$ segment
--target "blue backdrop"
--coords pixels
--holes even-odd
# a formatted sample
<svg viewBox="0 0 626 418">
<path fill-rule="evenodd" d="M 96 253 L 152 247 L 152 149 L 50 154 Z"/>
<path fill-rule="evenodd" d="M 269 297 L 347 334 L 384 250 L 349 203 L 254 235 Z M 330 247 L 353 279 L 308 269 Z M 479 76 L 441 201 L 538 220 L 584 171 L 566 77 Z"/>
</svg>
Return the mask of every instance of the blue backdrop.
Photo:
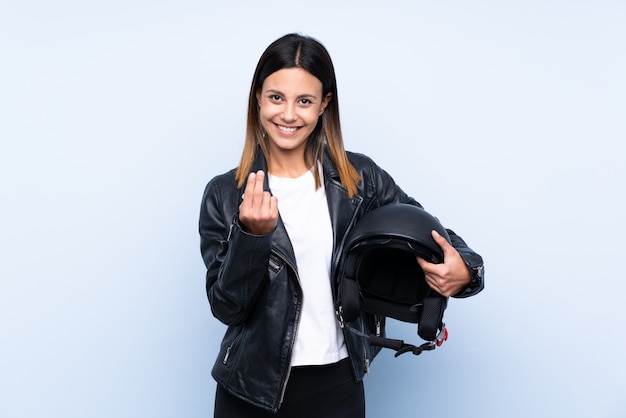
<svg viewBox="0 0 626 418">
<path fill-rule="evenodd" d="M 626 313 L 619 298 L 626 290 L 623 268 L 626 84 L 626 4 L 618 1 L 353 1 L 147 1 L 7 0 L 0 2 L 0 392 L 0 418 L 211 417 L 215 385 L 209 374 L 224 328 L 211 315 L 204 291 L 204 269 L 198 249 L 197 219 L 202 191 L 208 179 L 237 165 L 243 141 L 247 95 L 254 67 L 264 47 L 281 35 L 295 30 L 317 37 L 328 47 L 336 66 L 346 148 L 368 154 L 391 173 L 400 185 L 485 257 L 487 290 L 475 298 L 451 301 L 446 317 L 451 339 L 435 352 L 396 358 L 389 351 L 380 355 L 366 378 L 368 417 L 624 417 L 625 340 L 621 323 Z M 414 326 L 392 322 L 389 333 L 411 341 L 417 340 Z"/>
</svg>

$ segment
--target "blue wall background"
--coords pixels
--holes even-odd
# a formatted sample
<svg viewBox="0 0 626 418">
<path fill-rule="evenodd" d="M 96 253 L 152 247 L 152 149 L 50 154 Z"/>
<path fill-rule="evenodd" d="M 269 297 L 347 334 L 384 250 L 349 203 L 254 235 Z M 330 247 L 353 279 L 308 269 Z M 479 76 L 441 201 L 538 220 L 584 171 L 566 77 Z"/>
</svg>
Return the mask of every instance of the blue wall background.
<svg viewBox="0 0 626 418">
<path fill-rule="evenodd" d="M 292 30 L 314 35 L 327 46 L 336 64 L 346 148 L 369 154 L 430 211 L 461 235 L 486 258 L 487 289 L 469 300 L 453 300 L 446 314 L 451 339 L 438 350 L 415 357 L 381 354 L 366 380 L 369 418 L 426 416 L 453 417 L 626 417 L 622 294 L 626 289 L 623 265 L 626 98 L 626 4 L 618 1 L 491 1 L 283 2 L 144 1 L 4 1 L 0 5 L 0 410 L 2 418 L 210 417 L 215 385 L 209 374 L 224 328 L 211 316 L 204 292 L 204 270 L 198 250 L 197 219 L 203 186 L 211 177 L 237 165 L 244 132 L 246 100 L 253 69 L 263 49 L 276 38 Z M 417 341 L 414 326 L 392 322 L 390 334 Z"/>
</svg>

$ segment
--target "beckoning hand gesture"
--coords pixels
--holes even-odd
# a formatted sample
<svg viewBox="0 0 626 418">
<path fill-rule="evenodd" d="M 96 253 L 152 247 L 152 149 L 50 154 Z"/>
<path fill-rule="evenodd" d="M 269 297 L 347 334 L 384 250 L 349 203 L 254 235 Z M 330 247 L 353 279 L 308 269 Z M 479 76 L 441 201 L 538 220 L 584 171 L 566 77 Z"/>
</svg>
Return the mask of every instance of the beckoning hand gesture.
<svg viewBox="0 0 626 418">
<path fill-rule="evenodd" d="M 261 171 L 249 174 L 243 196 L 243 200 L 239 207 L 239 219 L 240 223 L 248 233 L 256 235 L 264 235 L 273 231 L 277 225 L 278 217 L 278 209 L 277 198 L 273 196 L 267 191 L 263 191 L 265 173 Z"/>
</svg>

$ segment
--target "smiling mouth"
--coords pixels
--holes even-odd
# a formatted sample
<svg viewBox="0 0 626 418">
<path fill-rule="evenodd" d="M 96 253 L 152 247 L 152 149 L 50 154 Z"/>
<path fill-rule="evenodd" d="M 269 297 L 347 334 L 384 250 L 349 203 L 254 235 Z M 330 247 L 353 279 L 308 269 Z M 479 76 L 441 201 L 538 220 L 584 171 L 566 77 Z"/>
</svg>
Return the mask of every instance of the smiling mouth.
<svg viewBox="0 0 626 418">
<path fill-rule="evenodd" d="M 298 127 L 291 127 L 280 125 L 276 125 L 278 128 L 280 130 L 287 133 L 290 133 L 294 132 L 300 128 Z"/>
</svg>

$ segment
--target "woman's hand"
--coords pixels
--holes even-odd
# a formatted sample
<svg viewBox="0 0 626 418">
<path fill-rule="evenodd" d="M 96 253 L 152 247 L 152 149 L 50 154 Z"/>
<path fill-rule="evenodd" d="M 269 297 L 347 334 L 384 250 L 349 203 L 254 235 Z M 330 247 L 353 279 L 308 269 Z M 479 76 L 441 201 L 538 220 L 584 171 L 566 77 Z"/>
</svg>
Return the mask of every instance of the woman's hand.
<svg viewBox="0 0 626 418">
<path fill-rule="evenodd" d="M 448 297 L 457 293 L 469 284 L 471 280 L 471 275 L 469 269 L 456 249 L 449 244 L 440 234 L 433 230 L 431 235 L 435 241 L 442 249 L 444 256 L 444 262 L 440 264 L 431 263 L 417 256 L 417 261 L 424 272 L 426 282 L 431 288 L 443 296 Z"/>
<path fill-rule="evenodd" d="M 278 211 L 277 198 L 273 196 L 268 192 L 263 190 L 265 173 L 262 170 L 257 172 L 249 174 L 243 196 L 243 200 L 239 207 L 239 222 L 244 228 L 246 232 L 256 235 L 264 235 L 273 231 L 277 225 L 278 215 Z"/>
</svg>

